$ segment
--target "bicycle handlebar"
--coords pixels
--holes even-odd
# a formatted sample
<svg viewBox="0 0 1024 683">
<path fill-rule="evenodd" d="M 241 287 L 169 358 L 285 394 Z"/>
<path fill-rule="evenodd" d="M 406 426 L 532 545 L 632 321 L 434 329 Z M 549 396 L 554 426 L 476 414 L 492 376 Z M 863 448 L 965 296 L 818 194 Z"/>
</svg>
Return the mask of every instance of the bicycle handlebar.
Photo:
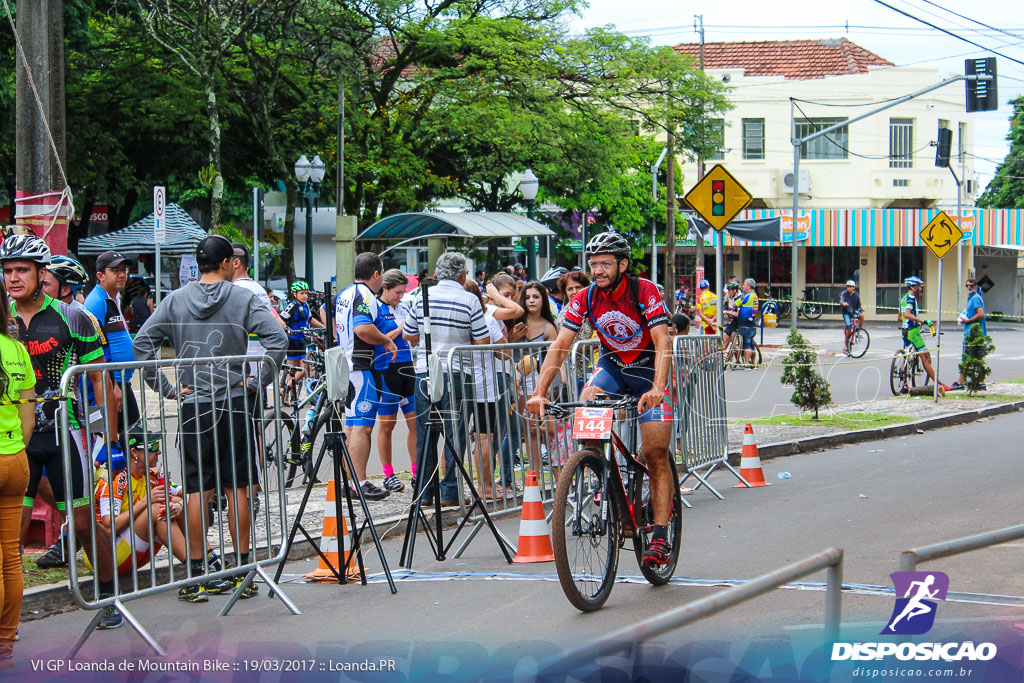
<svg viewBox="0 0 1024 683">
<path fill-rule="evenodd" d="M 546 411 L 556 418 L 563 418 L 571 416 L 570 409 L 578 407 L 609 408 L 618 409 L 636 407 L 638 402 L 638 398 L 631 396 L 626 396 L 618 400 L 601 399 L 592 399 L 588 401 L 574 402 L 548 403 L 546 407 Z"/>
</svg>

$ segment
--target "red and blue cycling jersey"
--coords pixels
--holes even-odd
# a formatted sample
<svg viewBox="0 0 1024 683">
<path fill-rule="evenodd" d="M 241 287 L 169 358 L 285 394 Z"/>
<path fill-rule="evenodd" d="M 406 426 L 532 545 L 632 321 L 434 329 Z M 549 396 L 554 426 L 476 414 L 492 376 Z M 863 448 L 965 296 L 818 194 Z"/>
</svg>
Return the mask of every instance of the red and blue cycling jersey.
<svg viewBox="0 0 1024 683">
<path fill-rule="evenodd" d="M 629 366 L 639 362 L 649 362 L 655 351 L 650 329 L 659 325 L 668 324 L 668 315 L 659 291 L 654 283 L 644 278 L 637 278 L 637 300 L 635 305 L 629 293 L 630 277 L 623 277 L 620 283 L 610 294 L 593 285 L 578 292 L 568 306 L 562 326 L 575 332 L 579 330 L 586 318 L 590 316 L 602 346 L 602 358 L 609 357 L 621 366 Z"/>
</svg>

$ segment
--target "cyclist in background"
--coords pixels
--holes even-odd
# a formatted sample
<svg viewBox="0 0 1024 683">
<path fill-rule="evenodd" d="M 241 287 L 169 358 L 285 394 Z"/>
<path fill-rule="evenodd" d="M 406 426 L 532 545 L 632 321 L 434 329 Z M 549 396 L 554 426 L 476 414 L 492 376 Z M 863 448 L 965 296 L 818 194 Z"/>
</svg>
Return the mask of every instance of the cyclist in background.
<svg viewBox="0 0 1024 683">
<path fill-rule="evenodd" d="M 290 287 L 292 299 L 281 314 L 281 318 L 285 321 L 289 342 L 286 358 L 286 364 L 301 368 L 306 355 L 305 332 L 310 326 L 322 328 L 323 324 L 313 316 L 307 301 L 309 296 L 309 285 L 303 281 L 296 281 Z M 288 396 L 297 401 L 300 383 L 304 376 L 304 371 L 300 370 L 290 375 L 287 381 L 287 386 L 282 388 L 284 404 L 288 404 Z"/>
<path fill-rule="evenodd" d="M 696 315 L 703 328 L 703 333 L 711 335 L 716 333 L 717 324 L 716 319 L 718 299 L 717 295 L 710 290 L 710 282 L 705 279 L 700 281 L 699 286 L 701 293 L 696 303 L 695 309 Z"/>
<path fill-rule="evenodd" d="M 848 347 L 853 328 L 853 320 L 857 320 L 858 326 L 863 327 L 863 313 L 860 296 L 856 289 L 857 283 L 853 280 L 846 281 L 846 289 L 841 293 L 840 298 L 841 309 L 844 322 L 844 343 L 843 348 L 845 353 L 849 355 Z"/>
<path fill-rule="evenodd" d="M 753 368 L 756 358 L 754 343 L 754 337 L 756 333 L 757 325 L 756 318 L 759 312 L 758 297 L 755 291 L 756 281 L 752 278 L 747 278 L 743 283 L 741 292 L 736 299 L 738 331 L 742 338 L 744 358 L 747 365 Z"/>
<path fill-rule="evenodd" d="M 650 474 L 654 523 L 652 539 L 643 557 L 644 565 L 666 565 L 672 560 L 666 529 L 671 516 L 674 482 L 668 451 L 672 428 L 672 409 L 664 404 L 671 352 L 667 326 L 669 321 L 662 299 L 652 281 L 627 274 L 631 249 L 627 240 L 616 231 L 597 234 L 586 246 L 594 284 L 578 292 L 570 303 L 561 328 L 546 357 L 535 389 L 526 406 L 529 412 L 542 416 L 550 384 L 559 373 L 566 354 L 585 320 L 590 320 L 601 341 L 601 354 L 593 375 L 581 393 L 580 400 L 587 401 L 604 392 L 612 400 L 628 394 L 639 398 L 637 409 L 642 440 L 642 455 Z"/>
<path fill-rule="evenodd" d="M 726 286 L 727 293 L 722 303 L 723 307 L 723 318 L 726 322 L 723 332 L 723 342 L 722 347 L 728 350 L 733 334 L 737 333 L 739 326 L 739 311 L 737 307 L 736 300 L 739 294 L 740 287 L 738 282 L 730 281 Z"/>
<path fill-rule="evenodd" d="M 902 317 L 902 332 L 905 346 L 913 345 L 915 353 L 919 354 L 924 368 L 929 378 L 938 384 L 932 365 L 930 355 L 921 334 L 921 326 L 926 325 L 930 327 L 933 323 L 919 317 L 919 306 L 918 299 L 924 287 L 924 282 L 920 277 L 912 276 L 904 280 L 908 290 L 901 300 L 900 305 Z M 940 384 L 945 391 L 951 388 Z"/>
</svg>

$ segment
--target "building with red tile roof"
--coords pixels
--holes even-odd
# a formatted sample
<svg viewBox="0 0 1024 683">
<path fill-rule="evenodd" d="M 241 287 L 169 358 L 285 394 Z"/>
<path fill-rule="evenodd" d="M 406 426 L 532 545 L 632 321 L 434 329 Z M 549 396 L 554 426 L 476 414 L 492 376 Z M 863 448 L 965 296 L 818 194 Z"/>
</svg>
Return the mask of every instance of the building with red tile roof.
<svg viewBox="0 0 1024 683">
<path fill-rule="evenodd" d="M 803 80 L 850 74 L 864 74 L 873 66 L 895 66 L 891 62 L 844 38 L 834 39 L 705 43 L 704 49 L 705 69 L 742 69 L 745 76 L 782 76 L 787 79 Z M 700 45 L 695 43 L 675 45 L 676 52 L 693 56 L 696 63 L 700 55 Z"/>
</svg>

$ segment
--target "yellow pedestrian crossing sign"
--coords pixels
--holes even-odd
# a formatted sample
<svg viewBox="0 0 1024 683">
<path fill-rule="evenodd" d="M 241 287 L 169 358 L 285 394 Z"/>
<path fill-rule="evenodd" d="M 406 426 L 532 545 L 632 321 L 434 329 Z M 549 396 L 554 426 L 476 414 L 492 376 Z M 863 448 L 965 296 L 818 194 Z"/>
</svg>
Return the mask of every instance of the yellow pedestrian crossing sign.
<svg viewBox="0 0 1024 683">
<path fill-rule="evenodd" d="M 935 255 L 938 259 L 942 259 L 954 245 L 958 244 L 963 237 L 964 233 L 953 219 L 941 210 L 925 227 L 920 234 L 921 240 Z"/>
<path fill-rule="evenodd" d="M 752 200 L 750 193 L 721 164 L 717 164 L 685 195 L 685 201 L 713 228 L 720 231 L 742 211 Z"/>
</svg>

